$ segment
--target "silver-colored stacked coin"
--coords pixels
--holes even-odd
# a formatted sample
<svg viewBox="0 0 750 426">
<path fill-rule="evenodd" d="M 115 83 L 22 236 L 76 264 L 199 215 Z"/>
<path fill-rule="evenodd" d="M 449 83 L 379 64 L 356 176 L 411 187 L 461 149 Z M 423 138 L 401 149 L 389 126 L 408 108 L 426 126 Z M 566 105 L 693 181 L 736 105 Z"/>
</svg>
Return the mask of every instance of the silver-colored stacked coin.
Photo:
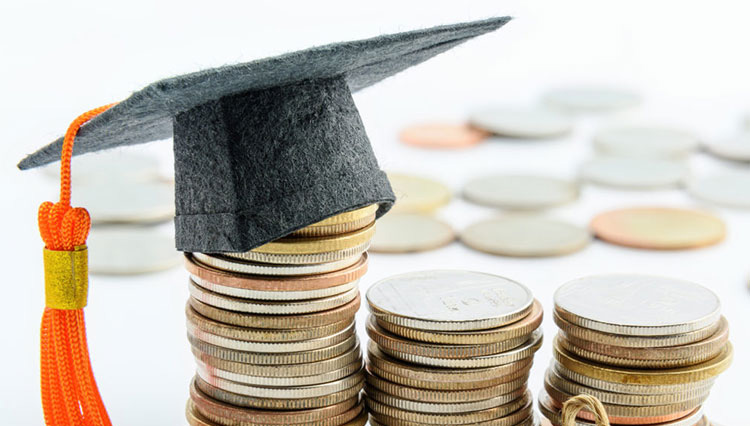
<svg viewBox="0 0 750 426">
<path fill-rule="evenodd" d="M 702 421 L 704 404 L 717 376 L 729 366 L 732 356 L 732 347 L 728 340 L 728 323 L 720 314 L 720 303 L 715 294 L 705 287 L 689 282 L 667 278 L 636 275 L 604 275 L 578 279 L 565 284 L 556 291 L 554 319 L 560 329 L 554 341 L 554 357 L 546 373 L 544 387 L 539 398 L 539 409 L 555 426 L 561 423 L 561 407 L 566 400 L 576 395 L 583 394 L 594 396 L 603 402 L 612 424 L 697 425 Z M 593 414 L 584 411 L 578 414 L 578 423 L 584 425 L 594 424 Z"/>
<path fill-rule="evenodd" d="M 531 396 L 526 386 L 534 354 L 542 344 L 542 308 L 525 286 L 503 277 L 476 272 L 452 270 L 438 270 L 409 273 L 391 277 L 371 285 L 366 297 L 371 313 L 366 327 L 370 338 L 367 360 L 366 402 L 369 410 L 371 424 L 387 426 L 464 424 L 511 425 L 536 425 Z"/>
<path fill-rule="evenodd" d="M 186 416 L 190 426 L 276 424 L 364 425 L 367 419 L 360 396 L 365 380 L 361 349 L 356 336 L 354 317 L 360 305 L 358 282 L 367 269 L 367 249 L 374 230 L 375 206 L 371 206 L 335 216 L 245 253 L 215 254 L 194 253 L 187 256 L 186 263 L 190 276 L 189 286 L 190 296 L 186 309 L 188 339 L 196 359 L 197 373 L 191 386 L 191 396 L 186 409 Z"/>
</svg>

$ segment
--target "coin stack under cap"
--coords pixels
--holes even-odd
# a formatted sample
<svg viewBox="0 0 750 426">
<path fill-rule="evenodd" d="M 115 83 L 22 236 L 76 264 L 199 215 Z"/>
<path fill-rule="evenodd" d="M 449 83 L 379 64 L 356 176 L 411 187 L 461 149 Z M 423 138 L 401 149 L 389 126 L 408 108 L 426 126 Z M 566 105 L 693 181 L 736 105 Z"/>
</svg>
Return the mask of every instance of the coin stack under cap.
<svg viewBox="0 0 750 426">
<path fill-rule="evenodd" d="M 464 424 L 493 426 L 536 425 L 532 397 L 526 386 L 534 354 L 542 344 L 542 307 L 525 286 L 502 277 L 470 271 L 439 270 L 409 273 L 388 278 L 372 285 L 366 294 L 371 313 L 367 325 L 370 342 L 368 347 L 366 401 L 370 414 L 370 424 L 375 426 L 459 425 Z"/>
<path fill-rule="evenodd" d="M 358 282 L 367 269 L 367 248 L 374 232 L 376 204 L 332 217 L 244 253 L 207 254 L 195 253 L 187 255 L 186 265 L 190 275 L 190 298 L 186 308 L 188 337 L 197 363 L 197 374 L 191 385 L 186 414 L 190 426 L 233 425 L 279 425 L 362 426 L 368 420 L 360 394 L 364 384 L 361 350 L 355 333 L 354 317 L 360 305 Z"/>
<path fill-rule="evenodd" d="M 554 319 L 560 329 L 554 341 L 554 357 L 546 374 L 544 386 L 539 398 L 539 410 L 555 425 L 561 424 L 561 406 L 568 398 L 581 394 L 593 396 L 602 401 L 612 424 L 629 424 L 671 426 L 709 425 L 702 408 L 716 377 L 728 368 L 732 358 L 732 347 L 728 340 L 728 323 L 721 315 L 719 299 L 712 291 L 694 283 L 667 278 L 635 275 L 603 275 L 578 279 L 565 284 L 556 291 Z M 583 426 L 593 426 L 595 417 L 590 412 L 580 411 L 577 424 Z"/>
</svg>

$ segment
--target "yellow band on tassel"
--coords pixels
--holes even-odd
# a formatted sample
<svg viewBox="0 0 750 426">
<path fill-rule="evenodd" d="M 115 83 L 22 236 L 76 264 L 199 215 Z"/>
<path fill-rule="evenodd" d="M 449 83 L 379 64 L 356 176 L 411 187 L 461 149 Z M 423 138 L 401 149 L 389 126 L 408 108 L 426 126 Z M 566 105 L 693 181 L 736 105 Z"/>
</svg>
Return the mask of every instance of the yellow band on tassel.
<svg viewBox="0 0 750 426">
<path fill-rule="evenodd" d="M 77 246 L 74 251 L 59 251 L 44 249 L 45 291 L 45 301 L 48 308 L 67 310 L 81 309 L 87 305 L 88 276 L 88 263 L 87 246 Z"/>
</svg>

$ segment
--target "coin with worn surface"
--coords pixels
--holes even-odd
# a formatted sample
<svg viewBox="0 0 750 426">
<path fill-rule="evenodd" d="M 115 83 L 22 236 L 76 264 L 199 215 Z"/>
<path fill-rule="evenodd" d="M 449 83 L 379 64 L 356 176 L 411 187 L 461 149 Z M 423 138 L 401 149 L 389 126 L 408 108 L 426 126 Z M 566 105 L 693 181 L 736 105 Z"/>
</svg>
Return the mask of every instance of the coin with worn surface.
<svg viewBox="0 0 750 426">
<path fill-rule="evenodd" d="M 708 152 L 720 158 L 736 161 L 749 162 L 750 160 L 750 131 L 739 134 L 734 137 L 705 143 L 704 146 Z"/>
<path fill-rule="evenodd" d="M 398 397 L 382 392 L 375 388 L 367 387 L 365 390 L 367 397 L 378 402 L 392 407 L 415 412 L 433 414 L 442 414 L 465 413 L 489 409 L 495 407 L 510 403 L 522 397 L 527 390 L 524 388 L 518 389 L 506 394 L 477 401 L 454 402 L 438 403 L 409 400 Z"/>
<path fill-rule="evenodd" d="M 481 142 L 489 137 L 489 133 L 466 124 L 427 123 L 425 124 L 413 125 L 402 130 L 399 135 L 400 140 L 409 145 L 427 148 L 450 149 L 471 147 Z"/>
<path fill-rule="evenodd" d="M 373 223 L 363 228 L 344 234 L 320 237 L 283 237 L 265 244 L 251 250 L 252 252 L 273 255 L 304 255 L 319 254 L 335 252 L 339 254 L 339 258 L 331 258 L 326 261 L 335 261 L 345 257 L 346 250 L 360 247 L 371 239 L 375 231 L 375 225 Z M 254 255 L 243 253 L 226 253 L 225 256 L 252 261 L 257 261 L 258 254 Z M 268 263 L 273 263 L 275 259 L 268 255 Z M 310 261 L 308 263 L 314 263 Z"/>
<path fill-rule="evenodd" d="M 455 235 L 450 225 L 432 216 L 418 213 L 397 213 L 387 214 L 378 221 L 378 226 L 370 247 L 370 251 L 385 253 L 399 253 L 427 251 L 442 247 L 450 243 L 455 239 Z"/>
<path fill-rule="evenodd" d="M 448 204 L 452 198 L 452 194 L 450 189 L 441 183 L 428 178 L 418 176 L 389 172 L 387 176 L 391 184 L 393 191 L 396 196 L 396 202 L 390 211 L 395 212 L 429 213 Z"/>
<path fill-rule="evenodd" d="M 592 378 L 611 382 L 629 384 L 633 383 L 640 384 L 669 385 L 687 383 L 713 378 L 725 371 L 731 363 L 733 352 L 731 344 L 727 343 L 717 357 L 702 363 L 687 367 L 671 369 L 652 370 L 638 369 L 627 369 L 589 363 L 571 354 L 560 347 L 559 343 L 555 341 L 553 355 L 557 361 L 568 369 Z"/>
<path fill-rule="evenodd" d="M 269 329 L 291 329 L 317 327 L 342 321 L 352 318 L 359 309 L 360 299 L 358 294 L 353 300 L 341 306 L 329 310 L 303 315 L 258 315 L 229 311 L 206 304 L 192 297 L 189 298 L 189 303 L 194 310 L 203 316 L 223 323 L 245 327 Z"/>
<path fill-rule="evenodd" d="M 691 133 L 676 129 L 660 127 L 631 126 L 633 127 L 618 127 L 601 130 L 594 137 L 594 144 L 601 153 L 617 156 L 661 158 L 682 158 L 695 150 L 698 146 L 698 139 Z"/>
<path fill-rule="evenodd" d="M 347 233 L 366 227 L 375 220 L 376 213 L 379 207 L 378 203 L 367 206 L 335 215 L 293 232 L 290 236 L 309 237 L 313 237 L 326 236 Z"/>
<path fill-rule="evenodd" d="M 680 162 L 656 158 L 614 157 L 600 157 L 587 162 L 582 165 L 580 171 L 581 177 L 585 180 L 596 184 L 618 188 L 635 189 L 655 189 L 676 186 L 684 182 L 688 175 L 688 169 L 686 165 Z"/>
<path fill-rule="evenodd" d="M 361 369 L 362 365 L 361 359 L 356 360 L 345 366 L 339 369 L 319 374 L 290 377 L 267 377 L 243 374 L 215 368 L 207 365 L 196 359 L 197 369 L 201 377 L 214 377 L 220 379 L 224 379 L 236 383 L 247 385 L 263 387 L 294 387 L 316 385 L 322 384 L 342 379 L 356 372 Z"/>
<path fill-rule="evenodd" d="M 288 254 L 268 253 L 252 251 L 240 253 L 224 253 L 224 256 L 262 263 L 294 265 L 308 265 L 339 261 L 360 255 L 368 249 L 370 245 L 370 239 L 352 247 L 337 250 L 318 253 Z"/>
<path fill-rule="evenodd" d="M 486 421 L 478 422 L 472 422 L 471 426 L 540 426 L 531 408 L 524 408 L 508 416 Z M 370 414 L 370 426 L 426 426 L 429 424 L 413 422 L 386 416 Z M 526 414 L 526 418 L 522 417 Z"/>
<path fill-rule="evenodd" d="M 362 369 L 344 378 L 331 382 L 316 385 L 289 387 L 269 387 L 248 385 L 239 383 L 209 375 L 199 369 L 197 370 L 198 376 L 205 382 L 220 389 L 237 394 L 253 397 L 275 399 L 310 398 L 324 396 L 340 392 L 350 388 L 356 385 L 362 385 L 364 381 L 364 375 Z"/>
<path fill-rule="evenodd" d="M 181 263 L 181 256 L 174 246 L 174 239 L 172 235 L 156 232 L 152 228 L 144 227 L 132 227 L 97 227 L 93 228 L 87 242 L 89 257 L 88 264 L 89 272 L 93 274 L 112 275 L 127 275 L 151 273 L 173 268 Z"/>
<path fill-rule="evenodd" d="M 256 421 L 238 421 L 214 415 L 210 413 L 201 412 L 196 406 L 195 402 L 190 399 L 188 410 L 186 416 L 191 426 L 268 426 L 295 425 L 294 423 L 267 423 Z M 306 426 L 340 426 L 346 424 L 350 424 L 353 420 L 362 416 L 364 405 L 363 400 L 359 404 L 345 412 L 318 420 L 306 421 L 300 424 L 298 422 L 296 425 L 300 426 L 303 424 Z M 256 412 L 262 410 L 252 410 Z"/>
<path fill-rule="evenodd" d="M 347 290 L 339 291 L 336 287 L 350 284 L 359 280 L 367 270 L 368 258 L 366 253 L 360 256 L 351 266 L 332 272 L 299 276 L 274 277 L 270 276 L 249 276 L 245 274 L 229 272 L 200 263 L 192 254 L 188 253 L 185 257 L 185 264 L 186 268 L 196 283 L 209 290 L 232 296 L 264 300 L 301 300 L 328 296 L 341 293 Z"/>
<path fill-rule="evenodd" d="M 366 295 L 372 314 L 380 320 L 407 327 L 426 330 L 445 331 L 456 331 L 479 330 L 498 327 L 514 322 L 526 316 L 530 311 L 534 300 L 529 289 L 521 284 L 503 277 L 477 272 L 457 270 L 433 270 L 401 274 L 389 277 L 370 286 Z"/>
<path fill-rule="evenodd" d="M 571 87 L 551 90 L 543 96 L 543 101 L 549 105 L 559 108 L 574 112 L 591 112 L 610 111 L 633 107 L 640 103 L 641 99 L 639 95 L 630 91 L 622 89 L 603 87 Z"/>
<path fill-rule="evenodd" d="M 474 112 L 470 116 L 470 123 L 479 128 L 500 136 L 519 138 L 545 138 L 561 136 L 570 132 L 573 127 L 571 118 L 554 111 L 538 108 L 494 107 Z"/>
<path fill-rule="evenodd" d="M 405 327 L 384 321 L 377 321 L 379 326 L 389 332 L 407 339 L 431 343 L 461 345 L 482 344 L 493 343 L 528 335 L 542 324 L 543 309 L 540 303 L 535 299 L 529 314 L 518 321 L 501 327 L 483 330 L 460 332 L 451 332 L 429 331 Z"/>
<path fill-rule="evenodd" d="M 735 171 L 733 172 L 726 172 L 712 176 L 693 180 L 688 185 L 688 192 L 695 198 L 710 203 L 728 207 L 746 209 L 750 208 L 750 172 L 742 171 Z"/>
<path fill-rule="evenodd" d="M 518 257 L 546 257 L 567 255 L 585 248 L 589 243 L 591 239 L 590 233 L 584 228 L 564 222 L 537 216 L 509 216 L 484 220 L 471 225 L 461 232 L 460 241 L 469 247 L 483 252 L 496 255 Z"/>
<path fill-rule="evenodd" d="M 326 263 L 301 265 L 268 264 L 264 263 L 247 261 L 240 259 L 233 258 L 218 254 L 209 255 L 201 253 L 193 253 L 192 256 L 200 263 L 218 269 L 229 272 L 252 275 L 299 276 L 328 273 L 345 269 L 360 262 L 362 255 L 355 255 L 350 258 Z"/>
<path fill-rule="evenodd" d="M 713 245 L 718 243 L 724 239 L 726 232 L 726 226 L 722 220 L 709 214 L 694 210 L 674 208 L 652 207 L 640 207 L 608 211 L 595 216 L 591 223 L 591 228 L 597 237 L 612 244 L 645 249 L 671 250 L 697 248 Z"/>
<path fill-rule="evenodd" d="M 579 189 L 577 184 L 566 180 L 543 176 L 519 175 L 492 175 L 471 180 L 463 187 L 462 194 L 467 200 L 481 205 L 518 210 L 533 210 L 549 208 L 571 202 L 577 199 L 579 195 Z"/>
<path fill-rule="evenodd" d="M 567 321 L 579 326 L 608 333 L 633 336 L 661 336 L 689 332 L 704 328 L 719 321 L 721 305 L 716 294 L 707 288 L 692 282 L 663 277 L 632 274 L 611 274 L 591 276 L 572 280 L 558 288 L 554 294 L 554 301 L 557 314 Z"/>
<path fill-rule="evenodd" d="M 75 192 L 76 202 L 86 207 L 90 214 L 92 224 L 137 224 L 167 222 L 174 217 L 174 185 L 168 182 L 156 181 L 148 181 L 137 183 L 114 180 L 77 186 Z"/>
</svg>

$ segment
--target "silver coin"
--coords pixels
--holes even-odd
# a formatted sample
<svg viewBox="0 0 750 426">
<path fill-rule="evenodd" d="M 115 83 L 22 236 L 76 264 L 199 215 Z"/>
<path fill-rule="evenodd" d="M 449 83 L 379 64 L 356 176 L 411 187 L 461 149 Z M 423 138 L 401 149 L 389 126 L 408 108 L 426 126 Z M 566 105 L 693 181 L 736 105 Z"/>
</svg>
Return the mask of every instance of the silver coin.
<svg viewBox="0 0 750 426">
<path fill-rule="evenodd" d="M 92 224 L 147 223 L 154 223 L 168 221 L 174 217 L 174 187 L 172 183 L 158 181 L 138 182 L 117 181 L 106 181 L 76 186 L 74 194 L 74 198 L 77 205 L 85 206 L 90 213 Z"/>
<path fill-rule="evenodd" d="M 118 149 L 89 155 L 77 156 L 73 162 L 71 171 L 73 186 L 77 190 L 78 185 L 84 185 L 88 183 L 97 183 L 113 181 L 132 182 L 140 182 L 154 180 L 159 178 L 159 162 L 155 157 L 133 153 L 129 153 Z M 54 163 L 41 169 L 45 175 L 58 181 L 60 177 L 60 163 Z"/>
<path fill-rule="evenodd" d="M 120 226 L 116 227 L 93 227 L 87 242 L 89 256 L 88 267 L 91 274 L 116 275 L 125 275 L 151 273 L 169 269 L 182 263 L 182 254 L 175 249 L 173 236 L 169 234 L 158 232 L 151 228 L 134 226 Z"/>
<path fill-rule="evenodd" d="M 360 255 L 368 249 L 370 245 L 369 240 L 354 247 L 329 252 L 306 254 L 286 254 L 268 253 L 252 251 L 237 253 L 225 253 L 224 256 L 248 261 L 262 263 L 293 265 L 299 265 L 318 264 L 337 261 Z"/>
<path fill-rule="evenodd" d="M 733 172 L 726 172 L 712 176 L 693 180 L 688 185 L 688 191 L 693 197 L 706 202 L 723 206 L 735 208 L 750 208 L 750 172 L 742 171 L 735 171 Z"/>
<path fill-rule="evenodd" d="M 555 311 L 566 320 L 579 326 L 613 334 L 639 336 L 653 336 L 670 335 L 694 331 L 717 322 L 720 318 L 720 301 L 711 290 L 691 282 L 661 277 L 627 274 L 614 274 L 585 277 L 571 281 L 558 288 L 554 295 Z"/>
<path fill-rule="evenodd" d="M 581 177 L 590 182 L 602 185 L 621 188 L 647 189 L 676 186 L 682 183 L 688 175 L 687 166 L 679 162 L 655 158 L 601 157 L 585 163 L 581 168 Z"/>
<path fill-rule="evenodd" d="M 572 253 L 582 249 L 587 246 L 591 238 L 589 231 L 585 228 L 559 221 L 535 216 L 507 216 L 482 221 L 472 224 L 461 233 L 460 240 L 466 245 L 474 249 L 491 254 L 506 256 L 523 257 L 543 257 L 564 255 Z"/>
<path fill-rule="evenodd" d="M 704 146 L 708 152 L 718 157 L 730 160 L 737 161 L 750 162 L 750 130 L 734 137 L 705 143 Z"/>
<path fill-rule="evenodd" d="M 196 252 L 192 254 L 197 260 L 206 265 L 226 271 L 247 274 L 288 276 L 318 274 L 340 270 L 350 266 L 359 261 L 362 255 L 357 255 L 350 258 L 332 262 L 318 264 L 302 265 L 282 265 L 259 263 L 230 258 L 220 255 L 210 255 Z"/>
<path fill-rule="evenodd" d="M 571 202 L 577 199 L 579 194 L 579 189 L 576 183 L 561 179 L 541 176 L 509 175 L 495 175 L 475 179 L 467 183 L 463 189 L 463 195 L 467 200 L 478 204 L 509 209 L 528 210 L 548 208 Z"/>
<path fill-rule="evenodd" d="M 552 106 L 567 110 L 576 112 L 593 111 L 609 111 L 633 107 L 637 105 L 641 102 L 640 96 L 636 93 L 620 89 L 601 87 L 572 87 L 549 91 L 543 98 L 544 102 Z"/>
<path fill-rule="evenodd" d="M 543 138 L 560 136 L 570 132 L 573 126 L 572 120 L 568 117 L 557 112 L 538 108 L 496 107 L 474 112 L 469 116 L 472 125 L 498 135 L 503 136 L 521 138 Z"/>
<path fill-rule="evenodd" d="M 238 383 L 257 386 L 270 387 L 295 387 L 321 384 L 341 379 L 354 373 L 360 370 L 362 366 L 362 359 L 357 360 L 339 369 L 319 374 L 290 377 L 268 377 L 242 374 L 216 368 L 208 365 L 196 358 L 195 360 L 200 376 L 209 376 L 227 380 Z"/>
<path fill-rule="evenodd" d="M 396 275 L 377 282 L 370 287 L 365 296 L 373 312 L 379 319 L 408 327 L 427 330 L 462 331 L 499 327 L 519 319 L 528 313 L 533 303 L 533 297 L 529 289 L 521 284 L 503 277 L 484 273 L 458 270 L 430 270 Z"/>
<path fill-rule="evenodd" d="M 295 300 L 299 301 L 304 300 L 328 297 L 346 292 L 358 286 L 359 279 L 351 282 L 336 286 L 326 288 L 311 290 L 289 291 L 269 291 L 255 290 L 226 286 L 210 282 L 190 273 L 191 280 L 201 287 L 210 291 L 221 294 L 245 299 L 266 300 Z"/>
<path fill-rule="evenodd" d="M 377 222 L 377 228 L 370 248 L 370 252 L 395 253 L 416 252 L 432 250 L 447 245 L 455 239 L 455 235 L 449 224 L 426 214 L 392 213 L 386 215 Z"/>
<path fill-rule="evenodd" d="M 660 158 L 679 158 L 684 157 L 696 149 L 698 145 L 698 139 L 690 133 L 685 131 L 663 127 L 631 126 L 633 127 L 618 127 L 606 129 L 598 132 L 593 139 L 596 147 L 601 153 L 616 156 Z"/>
</svg>

